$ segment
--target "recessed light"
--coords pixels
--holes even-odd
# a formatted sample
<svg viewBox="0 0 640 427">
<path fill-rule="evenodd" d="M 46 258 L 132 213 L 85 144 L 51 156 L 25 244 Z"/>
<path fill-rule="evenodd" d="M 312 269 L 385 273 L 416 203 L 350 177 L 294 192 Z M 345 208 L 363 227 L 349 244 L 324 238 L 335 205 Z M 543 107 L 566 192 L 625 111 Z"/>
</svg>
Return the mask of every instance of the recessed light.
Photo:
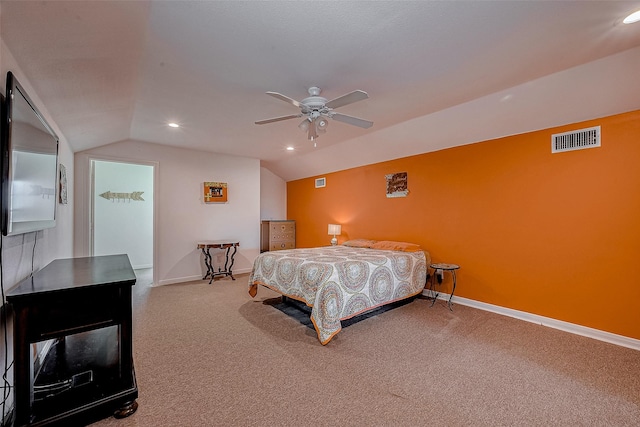
<svg viewBox="0 0 640 427">
<path fill-rule="evenodd" d="M 167 126 L 174 128 L 178 128 L 180 127 L 179 124 L 172 122 L 167 124 L 169 125 Z"/>
<path fill-rule="evenodd" d="M 634 23 L 640 21 L 640 10 L 637 11 L 627 16 L 623 21 L 623 23 L 628 24 Z"/>
<path fill-rule="evenodd" d="M 295 148 L 291 146 L 289 146 L 285 148 L 287 149 L 285 150 L 290 151 L 294 151 Z"/>
</svg>

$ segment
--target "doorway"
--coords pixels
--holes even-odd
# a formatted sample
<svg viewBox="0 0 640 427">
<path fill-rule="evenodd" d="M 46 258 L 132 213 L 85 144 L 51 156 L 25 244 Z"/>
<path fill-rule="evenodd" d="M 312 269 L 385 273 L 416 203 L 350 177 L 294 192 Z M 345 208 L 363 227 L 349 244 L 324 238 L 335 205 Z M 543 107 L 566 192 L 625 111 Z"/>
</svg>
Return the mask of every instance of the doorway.
<svg viewBox="0 0 640 427">
<path fill-rule="evenodd" d="M 90 247 L 92 256 L 119 254 L 127 254 L 138 279 L 137 284 L 147 286 L 153 285 L 154 239 L 154 165 L 92 159 L 90 164 L 91 182 L 91 226 Z"/>
</svg>

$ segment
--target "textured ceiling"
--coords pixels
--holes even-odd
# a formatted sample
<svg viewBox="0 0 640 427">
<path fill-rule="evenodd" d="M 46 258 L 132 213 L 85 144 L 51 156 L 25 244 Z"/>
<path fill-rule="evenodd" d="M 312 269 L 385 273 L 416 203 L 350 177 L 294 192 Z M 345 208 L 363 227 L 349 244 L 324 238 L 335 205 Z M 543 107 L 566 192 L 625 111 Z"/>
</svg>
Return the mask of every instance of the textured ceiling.
<svg viewBox="0 0 640 427">
<path fill-rule="evenodd" d="M 285 166 L 303 158 L 322 172 L 329 170 L 321 151 L 340 143 L 347 150 L 351 141 L 369 137 L 419 117 L 428 116 L 534 80 L 640 46 L 640 25 L 620 25 L 621 18 L 640 7 L 640 1 L 486 1 L 354 2 L 90 1 L 1 1 L 1 37 L 74 152 L 129 139 L 256 158 L 286 179 L 315 174 L 313 168 L 288 173 Z M 298 128 L 299 119 L 257 126 L 254 121 L 297 113 L 296 107 L 264 94 L 272 90 L 301 101 L 310 86 L 319 86 L 328 100 L 357 89 L 367 91 L 369 99 L 340 108 L 339 112 L 373 121 L 373 128 L 363 129 L 333 121 L 314 146 Z M 376 147 L 393 159 L 393 143 Z M 167 128 L 168 120 L 182 124 L 179 130 Z M 297 148 L 293 153 L 283 150 L 288 144 Z M 553 106 L 547 106 L 543 114 L 553 114 Z"/>
</svg>

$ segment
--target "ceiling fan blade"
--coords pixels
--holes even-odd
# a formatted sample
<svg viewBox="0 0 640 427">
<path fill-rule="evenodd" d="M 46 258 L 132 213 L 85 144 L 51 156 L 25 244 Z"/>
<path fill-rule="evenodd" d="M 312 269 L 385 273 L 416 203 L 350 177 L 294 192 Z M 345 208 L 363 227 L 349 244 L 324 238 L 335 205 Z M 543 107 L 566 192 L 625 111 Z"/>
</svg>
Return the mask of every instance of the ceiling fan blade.
<svg viewBox="0 0 640 427">
<path fill-rule="evenodd" d="M 303 105 L 299 102 L 293 99 L 279 93 L 269 91 L 265 93 L 267 94 L 278 99 L 282 100 L 295 106 L 299 108 L 303 107 L 301 106 Z"/>
<path fill-rule="evenodd" d="M 259 125 L 271 123 L 286 120 L 296 118 L 298 118 L 302 116 L 302 114 L 298 114 L 296 115 L 290 115 L 284 116 L 268 119 L 257 121 L 254 123 Z"/>
<path fill-rule="evenodd" d="M 344 95 L 329 101 L 324 105 L 327 107 L 333 109 L 359 101 L 363 100 L 368 98 L 368 95 L 365 91 L 357 90 Z"/>
<path fill-rule="evenodd" d="M 352 125 L 367 129 L 373 125 L 373 122 L 358 118 L 338 113 L 333 113 L 330 117 L 338 121 Z"/>
</svg>

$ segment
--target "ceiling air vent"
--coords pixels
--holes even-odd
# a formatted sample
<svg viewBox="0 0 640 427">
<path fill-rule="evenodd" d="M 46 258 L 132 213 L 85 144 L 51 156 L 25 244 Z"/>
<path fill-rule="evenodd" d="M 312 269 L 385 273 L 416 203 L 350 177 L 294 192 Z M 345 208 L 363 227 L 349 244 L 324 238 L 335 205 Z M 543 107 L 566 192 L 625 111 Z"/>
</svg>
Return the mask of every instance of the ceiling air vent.
<svg viewBox="0 0 640 427">
<path fill-rule="evenodd" d="M 552 153 L 570 151 L 589 148 L 600 147 L 601 143 L 600 130 L 600 126 L 557 134 L 553 134 L 551 139 L 552 147 Z"/>
</svg>

